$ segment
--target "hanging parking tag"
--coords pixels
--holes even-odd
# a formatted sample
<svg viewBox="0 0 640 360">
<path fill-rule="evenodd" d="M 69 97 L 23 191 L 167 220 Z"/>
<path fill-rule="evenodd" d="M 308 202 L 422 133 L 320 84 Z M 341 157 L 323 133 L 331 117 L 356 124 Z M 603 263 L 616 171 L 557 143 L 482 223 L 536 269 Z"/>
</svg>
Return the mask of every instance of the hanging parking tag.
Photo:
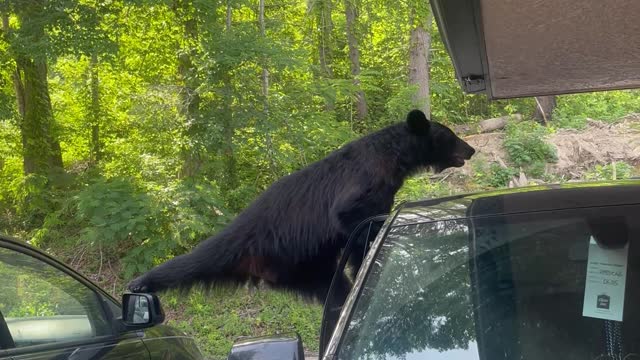
<svg viewBox="0 0 640 360">
<path fill-rule="evenodd" d="M 626 280 L 628 249 L 628 242 L 624 247 L 616 249 L 607 249 L 602 247 L 596 243 L 595 239 L 591 236 L 589 244 L 583 310 L 583 316 L 601 319 L 617 321 L 622 321 L 623 317 L 623 312 Z"/>
</svg>

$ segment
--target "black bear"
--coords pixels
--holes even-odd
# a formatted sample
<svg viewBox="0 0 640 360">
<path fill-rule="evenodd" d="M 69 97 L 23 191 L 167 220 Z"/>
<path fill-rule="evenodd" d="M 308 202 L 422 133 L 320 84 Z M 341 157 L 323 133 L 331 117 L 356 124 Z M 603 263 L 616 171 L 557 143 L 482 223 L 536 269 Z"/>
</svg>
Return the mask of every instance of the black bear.
<svg viewBox="0 0 640 360">
<path fill-rule="evenodd" d="M 361 221 L 371 216 L 390 212 L 395 195 L 407 177 L 419 171 L 431 168 L 438 172 L 450 167 L 461 167 L 475 153 L 474 149 L 445 126 L 428 120 L 424 113 L 418 110 L 413 110 L 407 114 L 406 122 L 395 124 L 349 143 L 321 160 L 276 181 L 231 223 L 219 233 L 201 243 L 189 253 L 175 257 L 133 280 L 128 286 L 131 291 L 156 292 L 171 288 L 188 288 L 197 283 L 212 285 L 224 283 L 237 284 L 250 279 L 262 279 L 272 287 L 289 289 L 324 300 L 336 268 L 337 259 L 351 232 Z"/>
</svg>

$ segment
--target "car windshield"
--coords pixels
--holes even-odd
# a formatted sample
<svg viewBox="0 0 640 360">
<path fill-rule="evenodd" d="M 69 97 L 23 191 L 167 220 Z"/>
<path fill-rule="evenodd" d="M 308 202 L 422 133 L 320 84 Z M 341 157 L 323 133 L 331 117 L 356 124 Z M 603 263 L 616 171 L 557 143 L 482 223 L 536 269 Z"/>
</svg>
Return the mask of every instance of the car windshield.
<svg viewBox="0 0 640 360">
<path fill-rule="evenodd" d="M 639 227 L 636 220 L 640 214 L 639 206 L 622 206 L 460 219 L 430 222 L 391 227 L 368 272 L 358 300 L 354 306 L 337 354 L 337 359 L 466 359 L 564 359 L 636 359 L 640 350 L 640 314 L 638 310 L 640 266 L 637 242 Z"/>
</svg>

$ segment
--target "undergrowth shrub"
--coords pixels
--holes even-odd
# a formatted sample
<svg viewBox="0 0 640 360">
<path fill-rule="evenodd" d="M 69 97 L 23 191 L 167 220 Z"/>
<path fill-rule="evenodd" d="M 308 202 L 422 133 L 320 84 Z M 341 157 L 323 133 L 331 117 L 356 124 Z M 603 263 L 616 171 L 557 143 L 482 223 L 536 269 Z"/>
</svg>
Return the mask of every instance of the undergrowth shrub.
<svg viewBox="0 0 640 360">
<path fill-rule="evenodd" d="M 53 210 L 54 202 L 54 194 L 48 186 L 48 180 L 46 176 L 35 174 L 31 174 L 20 178 L 16 178 L 10 185 L 12 204 L 16 217 L 20 219 L 21 223 L 21 227 L 28 228 L 37 226 L 48 213 Z"/>
<path fill-rule="evenodd" d="M 94 180 L 65 200 L 58 210 L 50 213 L 46 218 L 42 227 L 37 231 L 32 240 L 33 244 L 45 247 L 52 243 L 59 247 L 64 243 L 66 248 L 83 247 L 89 248 L 122 260 L 124 278 L 128 279 L 173 256 L 186 252 L 196 244 L 219 229 L 227 220 L 227 211 L 222 205 L 222 200 L 216 185 L 212 183 L 176 182 L 166 186 L 153 185 L 147 182 L 144 187 L 131 178 L 117 178 L 107 179 L 101 178 Z"/>
<path fill-rule="evenodd" d="M 408 201 L 413 201 L 449 195 L 452 193 L 452 189 L 447 182 L 441 181 L 431 181 L 427 175 L 416 177 L 407 179 L 396 195 L 394 201 L 396 205 Z"/>
<path fill-rule="evenodd" d="M 557 161 L 557 154 L 555 148 L 544 140 L 553 130 L 545 127 L 533 121 L 524 121 L 517 123 L 511 123 L 507 125 L 505 139 L 503 145 L 506 151 L 510 161 L 515 167 L 523 169 L 527 174 L 535 177 L 543 175 L 546 163 Z"/>
<path fill-rule="evenodd" d="M 504 167 L 497 163 L 488 164 L 481 161 L 477 161 L 472 164 L 473 170 L 473 178 L 475 182 L 483 188 L 497 188 L 506 187 L 511 179 L 519 173 L 518 170 L 511 167 Z"/>
<path fill-rule="evenodd" d="M 614 163 L 603 165 L 597 165 L 592 169 L 585 174 L 585 179 L 590 180 L 607 180 L 626 179 L 633 176 L 633 167 L 625 162 L 612 162 Z"/>
<path fill-rule="evenodd" d="M 309 304 L 293 293 L 265 289 L 253 295 L 243 288 L 217 287 L 207 291 L 199 289 L 193 290 L 187 296 L 179 295 L 177 291 L 170 291 L 161 295 L 161 301 L 170 312 L 185 312 L 176 320 L 169 320 L 169 324 L 177 327 L 186 333 L 195 336 L 199 346 L 207 358 L 225 360 L 233 343 L 243 336 L 265 336 L 277 334 L 298 333 L 306 349 L 318 352 L 322 308 L 321 304 Z"/>
<path fill-rule="evenodd" d="M 613 91 L 586 93 L 560 96 L 558 100 L 558 105 L 554 112 L 553 122 L 555 126 L 566 128 L 572 128 L 581 129 L 585 127 L 587 118 L 608 122 L 613 122 L 630 113 L 640 112 L 640 90 L 623 90 L 621 91 Z"/>
</svg>

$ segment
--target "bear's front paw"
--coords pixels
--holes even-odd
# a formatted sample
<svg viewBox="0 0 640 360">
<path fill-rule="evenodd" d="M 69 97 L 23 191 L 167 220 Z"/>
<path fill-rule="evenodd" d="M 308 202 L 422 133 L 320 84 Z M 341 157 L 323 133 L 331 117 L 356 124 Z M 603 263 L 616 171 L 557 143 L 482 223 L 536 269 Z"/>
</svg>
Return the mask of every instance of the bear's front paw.
<svg viewBox="0 0 640 360">
<path fill-rule="evenodd" d="M 153 292 L 153 289 L 149 280 L 144 276 L 141 276 L 131 281 L 127 286 L 128 290 L 135 293 L 144 293 Z"/>
</svg>

